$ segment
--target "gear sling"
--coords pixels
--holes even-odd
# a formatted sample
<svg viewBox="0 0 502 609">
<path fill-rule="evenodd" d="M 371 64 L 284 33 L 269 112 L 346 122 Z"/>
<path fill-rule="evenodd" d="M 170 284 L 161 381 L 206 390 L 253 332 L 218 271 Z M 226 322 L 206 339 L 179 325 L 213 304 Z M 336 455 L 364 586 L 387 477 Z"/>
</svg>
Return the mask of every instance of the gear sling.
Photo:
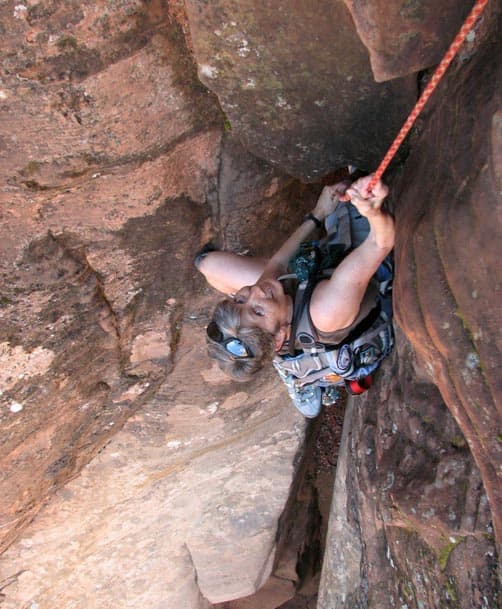
<svg viewBox="0 0 502 609">
<path fill-rule="evenodd" d="M 299 253 L 291 264 L 293 272 L 278 279 L 282 280 L 291 279 L 299 281 L 295 295 L 291 338 L 285 346 L 288 350 L 274 357 L 273 364 L 287 388 L 288 392 L 296 407 L 307 417 L 318 416 L 322 403 L 330 404 L 337 400 L 337 387 L 345 386 L 352 393 L 361 393 L 370 386 L 372 374 L 392 349 L 394 342 L 392 326 L 392 306 L 391 302 L 392 264 L 390 256 L 381 264 L 372 281 L 379 290 L 375 305 L 365 317 L 337 344 L 332 345 L 321 342 L 317 332 L 311 321 L 308 309 L 312 292 L 319 281 L 329 277 L 344 257 L 364 241 L 369 231 L 369 225 L 366 219 L 359 214 L 353 204 L 340 204 L 325 221 L 328 235 L 321 243 L 303 244 Z"/>
</svg>

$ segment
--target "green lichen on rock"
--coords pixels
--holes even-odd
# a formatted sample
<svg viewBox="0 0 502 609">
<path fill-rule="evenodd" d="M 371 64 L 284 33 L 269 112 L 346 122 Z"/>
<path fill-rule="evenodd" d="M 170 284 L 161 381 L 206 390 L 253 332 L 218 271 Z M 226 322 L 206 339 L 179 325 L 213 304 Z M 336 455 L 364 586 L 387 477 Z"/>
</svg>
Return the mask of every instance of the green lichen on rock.
<svg viewBox="0 0 502 609">
<path fill-rule="evenodd" d="M 448 601 L 456 602 L 458 599 L 458 592 L 456 583 L 454 577 L 448 577 L 444 587 L 445 595 Z"/>
<path fill-rule="evenodd" d="M 407 601 L 414 601 L 415 599 L 415 595 L 413 585 L 411 582 L 406 581 L 401 584 L 401 592 L 404 597 Z"/>
<path fill-rule="evenodd" d="M 75 37 L 70 35 L 64 35 L 56 41 L 56 46 L 62 51 L 73 51 L 77 49 L 78 43 Z"/>
<path fill-rule="evenodd" d="M 460 449 L 466 448 L 467 444 L 465 439 L 462 435 L 457 435 L 453 437 L 451 441 L 451 445 L 455 448 Z"/>
<path fill-rule="evenodd" d="M 439 566 L 443 572 L 446 568 L 449 557 L 452 552 L 459 544 L 463 542 L 465 538 L 464 536 L 461 536 L 457 538 L 452 537 L 447 540 L 444 540 L 448 542 L 440 548 L 438 558 Z"/>
<path fill-rule="evenodd" d="M 41 170 L 42 163 L 39 162 L 34 160 L 30 160 L 24 168 L 19 171 L 20 175 L 24 177 L 29 177 L 40 173 L 40 168 Z"/>
</svg>

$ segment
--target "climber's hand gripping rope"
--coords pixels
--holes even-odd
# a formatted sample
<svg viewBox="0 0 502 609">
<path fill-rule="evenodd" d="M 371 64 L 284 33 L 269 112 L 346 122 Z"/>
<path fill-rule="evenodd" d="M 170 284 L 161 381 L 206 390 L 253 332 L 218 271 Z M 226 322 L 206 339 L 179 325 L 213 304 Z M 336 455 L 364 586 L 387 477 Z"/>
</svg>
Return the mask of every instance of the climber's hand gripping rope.
<svg viewBox="0 0 502 609">
<path fill-rule="evenodd" d="M 388 187 L 380 180 L 374 184 L 371 191 L 369 188 L 373 181 L 373 175 L 369 175 L 356 181 L 346 190 L 346 194 L 362 216 L 369 217 L 379 213 L 384 200 L 387 196 L 389 191 Z"/>
<path fill-rule="evenodd" d="M 489 0 L 476 0 L 472 8 L 450 46 L 443 57 L 409 115 L 375 172 L 372 174 L 372 178 L 367 187 L 367 191 L 371 192 L 380 179 L 406 137 L 415 121 L 421 112 L 445 73 L 448 67 L 458 52 L 468 34 L 474 26 L 477 20 L 481 15 Z M 345 194 L 339 197 L 339 201 L 350 201 L 349 195 Z"/>
</svg>

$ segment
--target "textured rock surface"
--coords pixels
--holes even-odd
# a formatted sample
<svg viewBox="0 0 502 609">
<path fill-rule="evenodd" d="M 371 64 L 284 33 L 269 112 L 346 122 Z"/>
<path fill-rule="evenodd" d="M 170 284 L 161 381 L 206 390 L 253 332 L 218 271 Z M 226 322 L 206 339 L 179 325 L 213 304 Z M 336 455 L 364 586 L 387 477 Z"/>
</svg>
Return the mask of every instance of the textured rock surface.
<svg viewBox="0 0 502 609">
<path fill-rule="evenodd" d="M 275 382 L 266 377 L 247 387 L 230 384 L 206 360 L 200 338 L 214 299 L 191 268 L 191 256 L 209 237 L 232 249 L 269 253 L 310 206 L 315 191 L 283 173 L 284 169 L 310 179 L 347 161 L 373 167 L 414 99 L 416 75 L 375 86 L 366 53 L 343 2 L 326 2 L 313 14 L 310 6 L 245 2 L 229 11 L 226 4 L 189 3 L 189 22 L 180 2 L 47 2 L 1 3 L 2 67 L 0 90 L 1 297 L 0 306 L 1 542 L 4 549 L 0 587 L 5 607 L 151 607 L 198 609 L 254 592 L 267 578 L 274 561 L 277 523 L 287 497 L 303 427 Z M 398 213 L 396 311 L 409 343 L 402 337 L 399 363 L 370 396 L 375 402 L 354 416 L 347 522 L 362 527 L 362 583 L 352 578 L 352 601 L 363 603 L 370 588 L 386 607 L 388 600 L 414 605 L 481 606 L 496 596 L 493 572 L 497 562 L 489 519 L 500 537 L 500 390 L 498 329 L 501 323 L 493 294 L 500 290 L 496 245 L 500 240 L 500 218 L 494 204 L 501 188 L 500 116 L 497 110 L 500 47 L 496 40 L 500 7 L 493 2 L 421 121 L 403 177 Z M 418 67 L 410 31 L 430 42 L 439 30 L 445 34 L 423 62 L 434 60 L 453 24 L 422 23 L 418 3 L 406 3 L 404 37 L 365 39 L 375 70 L 404 71 Z M 234 129 L 229 134 L 214 96 L 199 84 L 186 44 L 196 50 L 200 77 L 217 92 Z M 266 598 L 289 596 L 294 575 L 290 560 L 282 591 L 268 589 Z M 361 36 L 373 15 L 350 3 Z M 384 62 L 386 51 L 403 49 L 398 64 Z M 449 14 L 451 3 L 444 1 L 438 14 Z M 245 146 L 272 163 L 255 159 Z M 395 2 L 384 15 L 397 15 Z"/>
<path fill-rule="evenodd" d="M 193 320 L 183 332 L 176 368 L 151 401 L 136 413 L 77 478 L 59 491 L 18 542 L 3 554 L 1 561 L 2 580 L 14 575 L 12 583 L 2 591 L 7 595 L 2 606 L 13 609 L 33 602 L 43 607 L 101 608 L 115 606 L 119 598 L 121 607 L 182 607 L 188 609 L 206 609 L 208 600 L 214 602 L 251 594 L 267 579 L 274 560 L 276 524 L 288 496 L 295 459 L 303 433 L 303 420 L 289 408 L 282 394 L 272 397 L 272 383 L 265 378 L 258 384 L 235 391 L 209 368 L 203 347 L 196 338 L 202 328 Z M 201 394 L 201 377 L 206 379 L 206 398 Z M 201 313 L 190 309 L 185 312 L 188 318 Z"/>
<path fill-rule="evenodd" d="M 248 148 L 257 155 L 304 179 L 313 180 L 338 167 L 351 163 L 361 167 L 374 167 L 399 128 L 416 97 L 416 80 L 414 74 L 384 85 L 374 82 L 366 50 L 357 35 L 349 11 L 342 0 L 326 0 L 316 3 L 315 9 L 308 3 L 242 1 L 235 3 L 224 0 L 208 3 L 189 0 L 187 6 L 194 49 L 200 78 L 216 94 L 232 125 Z"/>
<path fill-rule="evenodd" d="M 399 336 L 399 355 L 385 365 L 371 394 L 357 400 L 347 412 L 341 458 L 342 468 L 338 471 L 317 609 L 355 609 L 367 607 L 422 607 L 489 608 L 498 606 L 497 554 L 494 542 L 490 510 L 480 475 L 461 432 L 433 384 L 415 382 L 422 375 L 404 338 Z"/>
<path fill-rule="evenodd" d="M 351 609 L 370 606 L 489 608 L 499 606 L 500 500 L 501 481 L 499 337 L 500 307 L 494 306 L 493 297 L 501 289 L 497 259 L 500 240 L 500 165 L 501 151 L 499 105 L 500 43 L 498 39 L 498 15 L 488 14 L 478 29 L 468 62 L 456 62 L 422 122 L 405 167 L 395 205 L 397 224 L 395 307 L 398 320 L 406 335 L 399 333 L 398 352 L 385 366 L 378 382 L 347 419 L 347 480 L 339 471 L 319 598 L 319 609 Z"/>
<path fill-rule="evenodd" d="M 351 601 L 357 596 L 361 583 L 362 538 L 350 512 L 347 508 L 350 494 L 350 468 L 352 464 L 351 457 L 349 453 L 349 436 L 352 430 L 354 413 L 354 408 L 358 408 L 360 400 L 356 400 L 356 407 L 351 399 L 346 410 L 344 429 L 341 442 L 330 514 L 319 594 L 318 605 L 320 609 L 327 607 L 334 609 L 343 606 L 342 602 Z"/>
<path fill-rule="evenodd" d="M 273 574 L 260 590 L 254 595 L 216 605 L 213 609 L 307 609 L 315 607 L 316 603 L 327 529 L 338 455 L 342 433 L 346 400 L 340 400 L 336 408 L 324 409 L 318 418 L 310 422 L 307 432 L 307 449 L 304 453 L 300 467 L 279 525 L 277 549 Z"/>
<path fill-rule="evenodd" d="M 219 110 L 197 81 L 174 29 L 154 4 L 89 4 L 78 6 L 50 2 L 27 6 L 2 4 L 2 21 L 8 31 L 3 44 L 1 193 L 2 215 L 1 251 L 2 293 L 1 310 L 2 410 L 2 539 L 6 545 L 39 507 L 42 500 L 80 469 L 128 417 L 151 397 L 171 366 L 180 300 L 192 275 L 190 251 L 197 247 L 209 212 L 207 201 L 215 196 L 220 141 Z M 183 235 L 175 228 L 182 213 L 187 222 Z"/>
<path fill-rule="evenodd" d="M 41 606 L 109 606 L 122 598 L 125 606 L 152 606 L 207 607 L 203 594 L 214 600 L 250 594 L 267 578 L 273 559 L 277 522 L 287 497 L 303 432 L 296 416 L 263 379 L 261 392 L 226 383 L 206 359 L 200 339 L 215 297 L 205 293 L 191 263 L 194 252 L 219 230 L 219 204 L 232 198 L 238 207 L 245 192 L 248 206 L 265 199 L 264 207 L 283 209 L 296 190 L 280 173 L 254 158 L 227 137 L 222 145 L 222 118 L 214 98 L 199 84 L 179 26 L 171 20 L 167 5 L 136 3 L 46 3 L 27 6 L 4 3 L 1 9 L 6 31 L 2 55 L 1 251 L 2 295 L 0 304 L 1 420 L 2 430 L 0 503 L 2 548 L 9 546 L 24 529 L 26 535 L 2 557 L 1 587 L 7 607 L 40 601 Z M 224 219 L 238 249 L 239 216 Z M 100 450 L 99 456 L 76 481 L 58 492 Z M 289 232 L 295 213 L 272 233 Z M 219 178 L 220 167 L 233 167 L 233 174 Z M 215 561 L 227 542 L 228 560 Z M 46 503 L 35 524 L 25 527 Z M 263 240 L 271 241 L 272 227 Z"/>
<path fill-rule="evenodd" d="M 433 0 L 398 2 L 358 2 L 354 0 L 345 0 L 353 18 L 359 36 L 369 51 L 372 70 L 376 81 L 380 82 L 399 77 L 428 68 L 438 63 L 449 46 L 474 2 L 444 0 L 439 3 Z"/>
<path fill-rule="evenodd" d="M 408 160 L 399 198 L 397 257 L 399 275 L 396 286 L 396 314 L 399 322 L 426 366 L 466 439 L 482 475 L 492 509 L 498 544 L 502 539 L 502 473 L 501 412 L 502 378 L 500 374 L 500 328 L 502 321 L 501 308 L 496 305 L 501 287 L 499 259 L 502 234 L 500 209 L 502 139 L 500 133 L 500 6 L 499 12 L 483 22 L 477 33 L 477 45 L 467 63 L 456 62 L 438 93 Z"/>
</svg>

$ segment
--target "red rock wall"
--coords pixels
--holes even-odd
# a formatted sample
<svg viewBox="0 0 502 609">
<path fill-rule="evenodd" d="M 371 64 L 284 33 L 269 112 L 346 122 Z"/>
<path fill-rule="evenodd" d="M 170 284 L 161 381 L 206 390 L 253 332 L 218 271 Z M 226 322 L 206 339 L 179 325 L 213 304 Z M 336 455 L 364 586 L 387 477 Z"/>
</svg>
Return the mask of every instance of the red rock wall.
<svg viewBox="0 0 502 609">
<path fill-rule="evenodd" d="M 397 256 L 396 313 L 398 322 L 427 367 L 467 440 L 483 478 L 493 512 L 495 530 L 499 543 L 502 535 L 501 420 L 500 327 L 502 323 L 501 309 L 498 303 L 501 281 L 498 261 L 501 241 L 500 204 L 501 169 L 500 106 L 500 47 L 497 15 L 488 11 L 477 32 L 477 46 L 464 61 L 457 61 L 439 89 L 421 124 L 421 134 L 413 144 L 396 205 L 397 229 Z"/>
<path fill-rule="evenodd" d="M 221 115 L 215 100 L 199 83 L 179 26 L 172 22 L 166 3 L 73 2 L 5 3 L 0 6 L 2 29 L 0 200 L 2 218 L 0 256 L 2 289 L 0 329 L 1 393 L 1 534 L 4 548 L 30 520 L 49 495 L 81 469 L 135 410 L 153 395 L 172 365 L 183 295 L 193 279 L 191 256 L 200 244 L 210 212 L 209 200 L 214 200 L 221 138 Z"/>
<path fill-rule="evenodd" d="M 348 162 L 374 168 L 416 97 L 416 70 L 436 60 L 467 5 L 451 21 L 452 4 L 386 3 L 386 12 L 372 12 L 373 5 L 343 2 L 324 2 L 313 12 L 309 3 L 187 3 L 188 19 L 178 2 L 61 2 L 45 0 L 23 4 L 10 1 L 1 4 L 2 43 L 0 98 L 1 314 L 0 329 L 2 529 L 4 547 L 11 543 L 48 498 L 78 472 L 143 404 L 150 401 L 175 365 L 181 328 L 193 322 L 185 316 L 187 302 L 198 311 L 201 333 L 210 303 L 191 267 L 192 253 L 212 235 L 230 248 L 269 252 L 275 239 L 283 237 L 308 205 L 314 191 L 296 181 L 286 172 L 310 181 Z M 462 431 L 482 476 L 500 540 L 500 376 L 498 243 L 500 239 L 500 213 L 496 205 L 501 181 L 499 6 L 493 1 L 416 127 L 400 185 L 393 183 L 398 231 L 396 298 L 396 318 Z M 187 45 L 195 51 L 200 79 L 217 93 L 229 124 L 213 95 L 200 83 Z M 377 80 L 400 76 L 387 84 L 375 84 L 372 69 Z M 421 53 L 414 44 L 417 35 L 427 48 Z M 383 35 L 367 30 L 374 19 Z"/>
<path fill-rule="evenodd" d="M 423 0 L 419 2 L 360 2 L 356 0 L 346 0 L 358 33 L 368 50 L 374 78 L 378 82 L 401 77 L 427 68 L 438 63 L 453 39 L 474 2 L 452 0 L 444 0 L 439 3 L 433 0 Z"/>
<path fill-rule="evenodd" d="M 465 609 L 498 606 L 500 590 L 497 572 L 498 560 L 490 507 L 478 468 L 463 434 L 443 401 L 443 397 L 417 362 L 413 349 L 402 333 L 398 331 L 396 352 L 386 361 L 369 393 L 359 399 L 348 409 L 341 452 L 341 468 L 337 474 L 324 563 L 317 605 L 318 609 L 352 609 L 356 607 L 451 607 Z"/>
</svg>

